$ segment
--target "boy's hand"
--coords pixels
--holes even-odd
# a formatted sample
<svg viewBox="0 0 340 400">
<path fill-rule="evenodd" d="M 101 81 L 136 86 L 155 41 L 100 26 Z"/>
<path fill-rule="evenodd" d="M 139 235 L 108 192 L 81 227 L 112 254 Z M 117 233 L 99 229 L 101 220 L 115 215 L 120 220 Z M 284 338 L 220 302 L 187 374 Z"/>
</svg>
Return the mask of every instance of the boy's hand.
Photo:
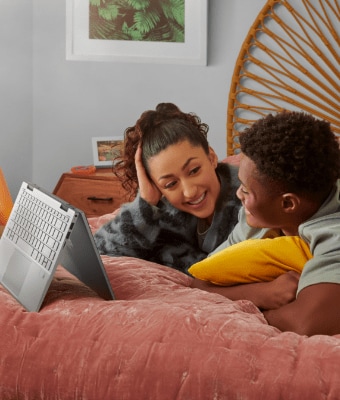
<svg viewBox="0 0 340 400">
<path fill-rule="evenodd" d="M 135 163 L 137 175 L 139 186 L 140 196 L 151 205 L 157 205 L 162 196 L 161 192 L 158 189 L 154 184 L 149 178 L 144 167 L 142 160 L 142 149 L 139 145 L 135 154 Z"/>
<path fill-rule="evenodd" d="M 281 275 L 272 281 L 267 283 L 267 295 L 262 308 L 266 310 L 279 308 L 295 300 L 300 276 L 299 274 L 293 271 L 290 271 Z"/>
</svg>

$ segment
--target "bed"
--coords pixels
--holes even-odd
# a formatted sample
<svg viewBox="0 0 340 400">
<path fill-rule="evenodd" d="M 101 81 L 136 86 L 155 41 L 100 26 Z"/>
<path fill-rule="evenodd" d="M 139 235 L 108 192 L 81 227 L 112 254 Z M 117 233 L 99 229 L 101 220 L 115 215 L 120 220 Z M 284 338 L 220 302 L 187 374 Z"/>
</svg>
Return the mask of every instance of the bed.
<svg viewBox="0 0 340 400">
<path fill-rule="evenodd" d="M 340 399 L 340 382 L 337 367 L 340 363 L 340 335 L 307 337 L 288 332 L 284 333 L 268 325 L 261 312 L 249 301 L 232 301 L 219 295 L 189 288 L 192 278 L 176 270 L 150 262 L 128 257 L 116 257 L 101 256 L 116 297 L 114 301 L 105 301 L 60 266 L 39 314 L 26 312 L 4 289 L 0 287 L 0 320 L 1 330 L 0 353 L 0 396 L 1 400 L 42 399 L 144 400 L 160 399 L 164 400 L 263 399 Z M 90 219 L 91 228 L 95 230 L 112 214 Z"/>
<path fill-rule="evenodd" d="M 340 399 L 340 381 L 338 369 L 340 362 L 340 335 L 330 336 L 319 335 L 308 337 L 289 332 L 283 333 L 268 324 L 259 309 L 249 301 L 232 301 L 219 295 L 190 288 L 191 277 L 171 268 L 135 258 L 101 256 L 116 298 L 112 301 L 105 301 L 60 266 L 48 292 L 40 313 L 28 313 L 0 286 L 0 400 L 53 400 L 198 400 L 267 399 L 271 400 Z M 244 99 L 236 104 L 238 90 L 246 91 L 235 82 L 237 73 L 243 74 L 239 57 L 233 80 L 228 111 L 228 150 L 230 162 L 235 162 L 238 145 L 236 128 L 256 116 L 242 117 L 236 109 L 248 110 L 244 105 Z M 112 214 L 88 219 L 93 232 L 118 211 L 114 210 Z M 283 1 L 269 1 L 263 11 L 268 13 L 271 7 L 288 3 Z M 263 19 L 262 13 L 252 28 L 257 30 Z M 256 108 L 251 105 L 253 112 L 265 113 L 264 107 Z M 332 124 L 336 127 L 337 119 L 330 117 Z M 239 55 L 244 57 L 244 48 Z"/>
</svg>

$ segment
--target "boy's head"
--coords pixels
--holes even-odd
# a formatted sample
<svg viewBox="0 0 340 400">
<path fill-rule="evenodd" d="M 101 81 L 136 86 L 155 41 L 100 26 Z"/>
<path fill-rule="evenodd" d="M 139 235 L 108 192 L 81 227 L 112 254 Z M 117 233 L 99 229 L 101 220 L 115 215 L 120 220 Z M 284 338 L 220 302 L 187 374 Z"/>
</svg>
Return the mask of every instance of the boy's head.
<svg viewBox="0 0 340 400">
<path fill-rule="evenodd" d="M 340 152 L 338 144 L 328 122 L 316 119 L 312 115 L 301 112 L 291 112 L 286 111 L 273 115 L 269 115 L 257 121 L 249 128 L 240 134 L 241 151 L 256 164 L 257 179 L 267 184 L 273 184 L 283 191 L 304 194 L 308 194 L 322 198 L 329 192 L 340 175 Z"/>
</svg>

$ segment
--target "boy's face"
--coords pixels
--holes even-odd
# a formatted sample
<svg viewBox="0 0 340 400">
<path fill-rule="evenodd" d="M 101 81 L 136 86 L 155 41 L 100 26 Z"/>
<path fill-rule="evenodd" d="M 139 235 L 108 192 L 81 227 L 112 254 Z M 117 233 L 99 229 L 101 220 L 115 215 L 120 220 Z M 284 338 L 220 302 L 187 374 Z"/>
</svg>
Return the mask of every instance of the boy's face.
<svg viewBox="0 0 340 400">
<path fill-rule="evenodd" d="M 241 201 L 244 207 L 248 225 L 257 228 L 276 228 L 281 229 L 284 224 L 285 213 L 283 213 L 282 204 L 282 197 L 280 193 L 269 185 L 265 185 L 262 181 L 256 179 L 256 168 L 255 164 L 251 159 L 244 155 L 243 155 L 240 162 L 239 173 L 239 177 L 241 184 L 237 192 L 237 195 Z"/>
</svg>

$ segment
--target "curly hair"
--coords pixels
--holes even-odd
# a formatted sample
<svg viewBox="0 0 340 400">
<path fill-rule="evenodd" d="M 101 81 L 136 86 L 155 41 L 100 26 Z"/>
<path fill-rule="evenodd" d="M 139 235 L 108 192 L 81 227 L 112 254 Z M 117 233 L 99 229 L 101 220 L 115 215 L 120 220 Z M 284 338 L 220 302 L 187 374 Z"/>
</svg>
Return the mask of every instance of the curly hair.
<svg viewBox="0 0 340 400">
<path fill-rule="evenodd" d="M 340 176 L 340 155 L 339 144 L 331 130 L 329 123 L 323 120 L 318 120 L 311 115 L 303 112 L 290 111 L 284 111 L 275 115 L 270 114 L 258 120 L 240 134 L 241 151 L 254 162 L 260 179 L 264 178 L 278 184 L 286 191 L 311 194 L 316 193 L 326 195 Z"/>
<path fill-rule="evenodd" d="M 158 154 L 169 146 L 187 140 L 194 146 L 201 146 L 208 155 L 209 151 L 209 145 L 207 139 L 208 125 L 201 122 L 200 118 L 194 113 L 184 113 L 175 105 L 171 103 L 161 103 L 157 105 L 155 110 L 144 111 L 134 126 L 126 129 L 124 136 L 124 142 L 122 154 L 115 159 L 115 163 L 114 172 L 121 181 L 123 186 L 132 196 L 136 194 L 138 187 L 138 181 L 134 158 L 137 149 L 140 144 L 142 145 L 142 158 L 145 169 L 149 173 L 148 160 L 152 157 Z"/>
</svg>

